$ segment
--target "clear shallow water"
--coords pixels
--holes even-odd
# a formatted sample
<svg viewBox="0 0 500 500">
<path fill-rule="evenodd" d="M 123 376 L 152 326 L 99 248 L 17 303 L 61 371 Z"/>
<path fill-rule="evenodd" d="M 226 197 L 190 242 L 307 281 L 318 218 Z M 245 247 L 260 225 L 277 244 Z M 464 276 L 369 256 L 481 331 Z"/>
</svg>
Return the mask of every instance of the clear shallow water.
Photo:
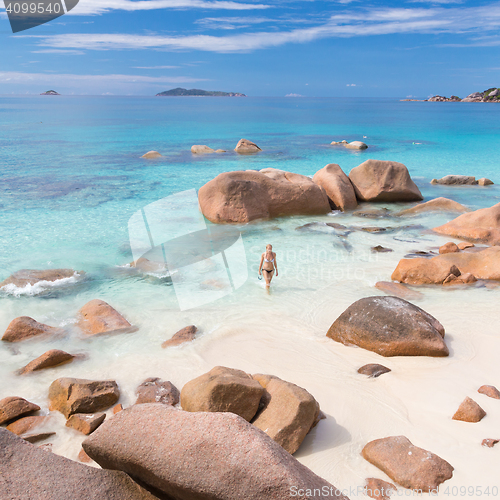
<svg viewBox="0 0 500 500">
<path fill-rule="evenodd" d="M 387 359 L 370 352 L 338 345 L 324 336 L 329 326 L 348 305 L 364 296 L 381 294 L 372 287 L 379 280 L 388 280 L 399 259 L 411 251 L 435 249 L 447 239 L 425 231 L 450 219 L 450 214 L 372 220 L 348 214 L 290 218 L 250 224 L 241 228 L 251 275 L 244 287 L 214 303 L 180 312 L 169 280 L 135 273 L 124 266 L 132 260 L 126 225 L 134 212 L 172 193 L 199 187 L 222 171 L 275 167 L 311 176 L 328 163 L 337 163 L 347 172 L 368 158 L 387 159 L 405 163 L 427 199 L 445 195 L 476 209 L 500 202 L 499 186 L 450 188 L 430 186 L 429 179 L 453 173 L 488 177 L 500 184 L 498 156 L 500 106 L 442 103 L 407 103 L 389 100 L 169 98 L 61 97 L 0 98 L 0 281 L 20 268 L 68 267 L 87 272 L 88 281 L 69 290 L 54 288 L 47 294 L 0 297 L 0 332 L 14 317 L 26 315 L 68 331 L 62 338 L 25 342 L 12 348 L 0 345 L 0 397 L 19 395 L 38 403 L 47 411 L 46 393 L 51 382 L 61 376 L 117 379 L 125 406 L 134 402 L 134 390 L 145 377 L 158 376 L 179 386 L 219 364 L 256 372 L 273 373 L 310 390 L 329 417 L 310 434 L 296 457 L 341 488 L 362 484 L 365 476 L 385 477 L 358 455 L 366 441 L 399 433 L 448 460 L 456 469 L 451 485 L 493 485 L 497 475 L 496 451 L 479 447 L 481 439 L 496 436 L 500 412 L 494 401 L 474 393 L 482 384 L 500 385 L 500 371 L 491 354 L 500 350 L 498 289 L 423 289 L 424 298 L 417 304 L 436 316 L 446 327 L 452 354 L 448 359 L 405 358 Z M 87 338 L 73 326 L 78 308 L 95 297 L 109 302 L 140 328 L 136 333 Z M 14 371 L 52 347 L 87 355 L 84 360 L 28 377 L 14 376 Z M 255 278 L 259 255 L 270 241 L 278 253 L 280 273 L 269 296 Z M 451 416 L 466 395 L 476 399 L 489 414 L 479 425 L 452 422 Z M 392 229 L 378 235 L 355 230 L 345 237 L 323 226 L 297 232 L 297 228 L 312 221 L 335 222 L 359 227 L 378 225 Z M 161 343 L 186 324 L 197 324 L 203 335 L 191 345 L 162 351 Z M 63 426 L 60 417 L 53 450 L 75 459 L 82 438 Z M 394 371 L 374 381 L 356 375 L 356 369 L 367 362 L 380 362 Z M 231 151 L 242 136 L 256 142 L 265 151 L 257 156 L 239 156 Z M 332 140 L 364 140 L 371 147 L 362 153 L 328 145 Z M 195 157 L 189 151 L 194 143 L 229 150 L 226 154 Z M 378 244 L 394 249 L 394 253 L 375 255 L 369 249 Z M 146 161 L 139 156 L 153 148 L 165 157 Z M 419 223 L 423 228 L 397 229 Z"/>
</svg>

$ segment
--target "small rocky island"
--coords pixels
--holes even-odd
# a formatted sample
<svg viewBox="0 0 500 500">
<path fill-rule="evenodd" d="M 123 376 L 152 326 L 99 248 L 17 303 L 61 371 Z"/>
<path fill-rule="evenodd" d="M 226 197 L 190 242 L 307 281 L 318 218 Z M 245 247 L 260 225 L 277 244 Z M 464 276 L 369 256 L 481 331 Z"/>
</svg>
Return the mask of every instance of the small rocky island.
<svg viewBox="0 0 500 500">
<path fill-rule="evenodd" d="M 446 97 L 441 96 L 437 95 L 430 98 L 425 101 L 432 102 L 500 102 L 500 88 L 493 87 L 489 89 L 482 92 L 477 92 L 470 94 L 466 97 L 462 99 L 456 96 Z"/>
<path fill-rule="evenodd" d="M 60 95 L 59 93 L 53 90 L 49 90 L 45 92 L 40 94 L 41 95 Z"/>
<path fill-rule="evenodd" d="M 192 89 L 176 88 L 156 94 L 156 96 L 205 96 L 228 97 L 246 97 L 246 95 L 242 93 L 229 92 L 213 91 L 207 91 L 199 89 Z"/>
</svg>

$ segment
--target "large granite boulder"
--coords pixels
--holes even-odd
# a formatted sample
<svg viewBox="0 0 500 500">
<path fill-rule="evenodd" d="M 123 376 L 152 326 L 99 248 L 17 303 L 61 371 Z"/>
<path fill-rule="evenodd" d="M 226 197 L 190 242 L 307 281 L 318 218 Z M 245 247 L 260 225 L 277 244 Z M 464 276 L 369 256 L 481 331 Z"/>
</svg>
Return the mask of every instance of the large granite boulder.
<svg viewBox="0 0 500 500">
<path fill-rule="evenodd" d="M 122 315 L 106 302 L 98 299 L 94 299 L 86 304 L 80 309 L 79 314 L 80 319 L 78 325 L 84 333 L 92 335 L 102 333 L 116 332 L 130 330 L 132 326 Z"/>
<path fill-rule="evenodd" d="M 26 316 L 22 316 L 11 321 L 6 330 L 2 338 L 3 341 L 10 342 L 17 342 L 35 337 L 61 333 L 61 329 L 40 323 L 32 318 Z"/>
<path fill-rule="evenodd" d="M 430 258 L 422 258 L 402 259 L 398 264 L 391 278 L 399 282 L 418 285 L 421 284 L 444 284 L 449 277 L 471 274 L 477 279 L 492 280 L 500 280 L 500 247 L 491 247 L 483 249 L 474 248 L 473 251 L 465 251 L 443 254 Z"/>
<path fill-rule="evenodd" d="M 148 378 L 140 384 L 136 391 L 137 399 L 135 404 L 156 403 L 161 403 L 173 406 L 178 405 L 180 398 L 180 392 L 170 381 L 163 381 L 158 378 Z"/>
<path fill-rule="evenodd" d="M 54 349 L 46 352 L 40 356 L 29 363 L 19 371 L 20 374 L 24 374 L 29 373 L 36 371 L 61 365 L 62 364 L 67 363 L 73 360 L 75 356 L 61 350 Z"/>
<path fill-rule="evenodd" d="M 234 413 L 249 421 L 255 416 L 259 408 L 260 401 L 264 393 L 264 389 L 259 382 L 255 380 L 248 374 L 242 371 L 219 366 L 185 384 L 181 392 L 181 405 L 184 410 L 190 412 L 229 412 Z"/>
<path fill-rule="evenodd" d="M 334 487 L 301 464 L 263 432 L 236 415 L 229 413 L 190 413 L 160 404 L 132 405 L 101 425 L 83 444 L 84 451 L 103 468 L 120 470 L 177 500 L 282 500 L 290 497 L 293 490 L 320 489 L 325 493 L 322 498 L 346 498 L 335 492 Z M 309 500 L 314 498 L 311 493 L 300 497 Z"/>
<path fill-rule="evenodd" d="M 259 147 L 254 143 L 253 142 L 246 139 L 241 139 L 238 143 L 235 149 L 236 152 L 242 154 L 249 154 L 256 153 L 263 150 Z"/>
<path fill-rule="evenodd" d="M 448 175 L 440 179 L 432 179 L 431 184 L 446 185 L 476 185 L 477 182 L 474 176 L 458 175 Z"/>
<path fill-rule="evenodd" d="M 52 411 L 59 411 L 64 414 L 66 418 L 75 413 L 92 413 L 109 408 L 118 401 L 120 393 L 116 381 L 96 381 L 83 379 L 69 378 L 59 378 L 53 382 L 49 388 L 49 399 L 50 403 L 49 408 Z"/>
<path fill-rule="evenodd" d="M 486 243 L 492 245 L 500 245 L 500 203 L 490 207 L 463 214 L 451 221 L 441 226 L 434 228 L 435 232 L 457 238 L 464 239 L 470 241 Z"/>
<path fill-rule="evenodd" d="M 358 166 L 352 169 L 349 175 L 349 178 L 354 187 L 357 198 L 361 201 L 384 202 L 394 202 L 417 201 L 423 200 L 420 190 L 412 180 L 406 166 L 400 163 L 388 161 L 372 160 L 368 160 Z"/>
<path fill-rule="evenodd" d="M 72 269 L 59 269 L 37 270 L 32 270 L 24 269 L 16 272 L 0 283 L 0 289 L 8 285 L 13 285 L 19 288 L 25 288 L 28 284 L 32 286 L 40 282 L 54 282 L 65 279 L 72 278 L 77 278 L 84 274 L 83 270 L 77 272 Z"/>
<path fill-rule="evenodd" d="M 328 331 L 327 336 L 332 339 L 345 345 L 356 345 L 384 356 L 448 356 L 449 352 L 444 340 L 445 330 L 438 320 L 420 308 L 400 298 L 399 297 L 368 297 L 359 300 L 347 308 L 332 325 Z"/>
<path fill-rule="evenodd" d="M 413 207 L 404 210 L 396 214 L 401 216 L 410 215 L 417 215 L 421 213 L 432 212 L 457 212 L 464 213 L 469 211 L 469 209 L 463 205 L 450 199 L 442 197 L 441 197 L 422 203 L 418 204 Z"/>
<path fill-rule="evenodd" d="M 372 441 L 363 448 L 362 453 L 364 458 L 387 474 L 390 478 L 403 487 L 424 492 L 435 491 L 440 484 L 452 477 L 454 468 L 447 462 L 435 454 L 415 446 L 405 436 L 394 436 Z"/>
<path fill-rule="evenodd" d="M 138 485 L 125 472 L 98 469 L 84 465 L 38 448 L 4 429 L 0 428 L 0 497 L 7 500 L 156 500 L 157 498 Z"/>
<path fill-rule="evenodd" d="M 253 376 L 265 389 L 261 404 L 261 408 L 251 423 L 262 430 L 287 451 L 292 454 L 297 451 L 305 437 L 317 421 L 320 410 L 319 405 L 313 396 L 303 388 L 274 376 L 257 374 Z"/>
<path fill-rule="evenodd" d="M 330 201 L 330 204 L 333 209 L 339 209 L 343 211 L 353 209 L 357 207 L 357 201 L 355 192 L 350 180 L 347 176 L 337 164 L 329 164 L 314 174 L 313 181 L 324 189 Z"/>
<path fill-rule="evenodd" d="M 7 423 L 13 420 L 26 415 L 35 411 L 41 410 L 39 406 L 24 399 L 20 397 L 6 397 L 0 401 L 0 425 Z"/>
<path fill-rule="evenodd" d="M 309 215 L 326 214 L 331 210 L 326 192 L 308 177 L 275 169 L 266 169 L 260 172 L 254 171 L 240 171 L 223 173 L 200 188 L 198 195 L 201 209 L 204 216 L 213 223 L 245 223 L 258 219 L 268 219 L 280 216 L 291 215 Z"/>
</svg>

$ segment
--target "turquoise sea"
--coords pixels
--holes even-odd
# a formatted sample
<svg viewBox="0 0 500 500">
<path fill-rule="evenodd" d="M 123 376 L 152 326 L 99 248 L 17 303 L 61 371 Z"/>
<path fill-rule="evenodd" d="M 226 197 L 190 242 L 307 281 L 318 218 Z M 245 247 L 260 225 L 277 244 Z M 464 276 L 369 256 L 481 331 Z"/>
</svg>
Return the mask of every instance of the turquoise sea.
<svg viewBox="0 0 500 500">
<path fill-rule="evenodd" d="M 338 344 L 324 336 L 330 325 L 350 304 L 362 297 L 383 294 L 373 287 L 378 280 L 388 281 L 400 258 L 415 251 L 434 251 L 448 239 L 429 230 L 453 218 L 454 214 L 426 214 L 408 219 L 388 216 L 371 219 L 350 213 L 257 222 L 240 227 L 250 275 L 244 286 L 216 301 L 185 311 L 179 310 L 169 277 L 156 273 L 140 273 L 132 269 L 127 221 L 144 206 L 178 192 L 200 187 L 221 172 L 272 167 L 311 176 L 328 163 L 338 163 L 346 173 L 369 158 L 404 162 L 427 200 L 443 195 L 475 209 L 500 203 L 500 108 L 499 104 L 402 102 L 397 99 L 87 97 L 53 96 L 14 97 L 0 96 L 0 282 L 19 269 L 71 268 L 86 273 L 82 282 L 44 288 L 12 289 L 0 292 L 0 333 L 15 317 L 26 316 L 66 330 L 62 337 L 22 342 L 14 348 L 0 344 L 0 398 L 20 395 L 38 404 L 48 414 L 47 391 L 53 379 L 65 376 L 118 381 L 123 407 L 133 404 L 135 389 L 147 376 L 170 380 L 178 387 L 219 364 L 255 373 L 271 373 L 306 388 L 319 402 L 327 417 L 309 434 L 295 457 L 340 488 L 363 485 L 365 477 L 380 477 L 381 472 L 362 458 L 359 452 L 368 441 L 389 435 L 406 435 L 412 442 L 448 460 L 456 469 L 449 486 L 493 485 L 498 475 L 498 464 L 478 442 L 497 436 L 500 409 L 494 400 L 479 402 L 489 415 L 478 425 L 451 421 L 451 417 L 465 396 L 474 397 L 480 384 L 500 385 L 500 367 L 494 358 L 500 347 L 499 287 L 421 287 L 422 298 L 416 303 L 440 320 L 446 328 L 450 358 L 383 358 L 372 352 Z M 138 328 L 134 333 L 88 337 L 75 327 L 78 310 L 91 299 L 105 299 Z M 55 348 L 83 356 L 75 362 L 23 378 L 14 372 L 45 351 Z M 281 272 L 267 295 L 256 275 L 258 262 L 266 243 L 273 243 Z M 53 451 L 76 460 L 83 437 L 64 427 L 64 417 L 52 411 L 58 424 Z M 430 185 L 431 179 L 449 174 L 464 174 L 493 179 L 494 186 L 443 187 Z M 187 346 L 163 350 L 160 344 L 189 323 L 197 325 L 201 336 Z M 365 363 L 382 363 L 393 370 L 379 379 L 364 379 L 356 370 Z M 237 155 L 233 150 L 241 137 L 255 142 L 264 150 L 256 155 Z M 353 228 L 349 234 L 338 234 L 323 225 L 301 227 L 308 223 L 334 221 Z M 367 142 L 367 151 L 352 151 L 329 143 L 342 140 Z M 189 149 L 195 144 L 224 149 L 227 153 L 195 156 Z M 370 249 L 378 244 L 392 249 L 393 253 L 373 254 Z M 164 157 L 149 161 L 140 157 L 152 149 Z M 384 232 L 363 232 L 362 226 L 380 226 Z M 212 270 L 207 266 L 206 281 L 210 284 Z M 396 210 L 409 205 L 385 206 Z"/>
</svg>

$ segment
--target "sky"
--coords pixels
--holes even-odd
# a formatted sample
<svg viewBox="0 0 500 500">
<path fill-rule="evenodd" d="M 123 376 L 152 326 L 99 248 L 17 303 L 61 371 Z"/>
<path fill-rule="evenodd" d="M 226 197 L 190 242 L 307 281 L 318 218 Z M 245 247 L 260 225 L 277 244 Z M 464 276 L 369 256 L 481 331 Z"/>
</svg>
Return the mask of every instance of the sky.
<svg viewBox="0 0 500 500">
<path fill-rule="evenodd" d="M 3 4 L 0 9 L 0 94 L 38 94 L 51 88 L 63 94 L 88 95 L 151 95 L 176 87 L 239 92 L 254 96 L 354 97 L 405 97 L 426 98 L 435 94 L 465 96 L 471 93 L 500 85 L 500 1 L 488 2 L 465 0 L 401 0 L 397 1 L 337 0 L 79 0 L 78 5 L 65 15 L 40 26 L 13 35 Z"/>
</svg>

